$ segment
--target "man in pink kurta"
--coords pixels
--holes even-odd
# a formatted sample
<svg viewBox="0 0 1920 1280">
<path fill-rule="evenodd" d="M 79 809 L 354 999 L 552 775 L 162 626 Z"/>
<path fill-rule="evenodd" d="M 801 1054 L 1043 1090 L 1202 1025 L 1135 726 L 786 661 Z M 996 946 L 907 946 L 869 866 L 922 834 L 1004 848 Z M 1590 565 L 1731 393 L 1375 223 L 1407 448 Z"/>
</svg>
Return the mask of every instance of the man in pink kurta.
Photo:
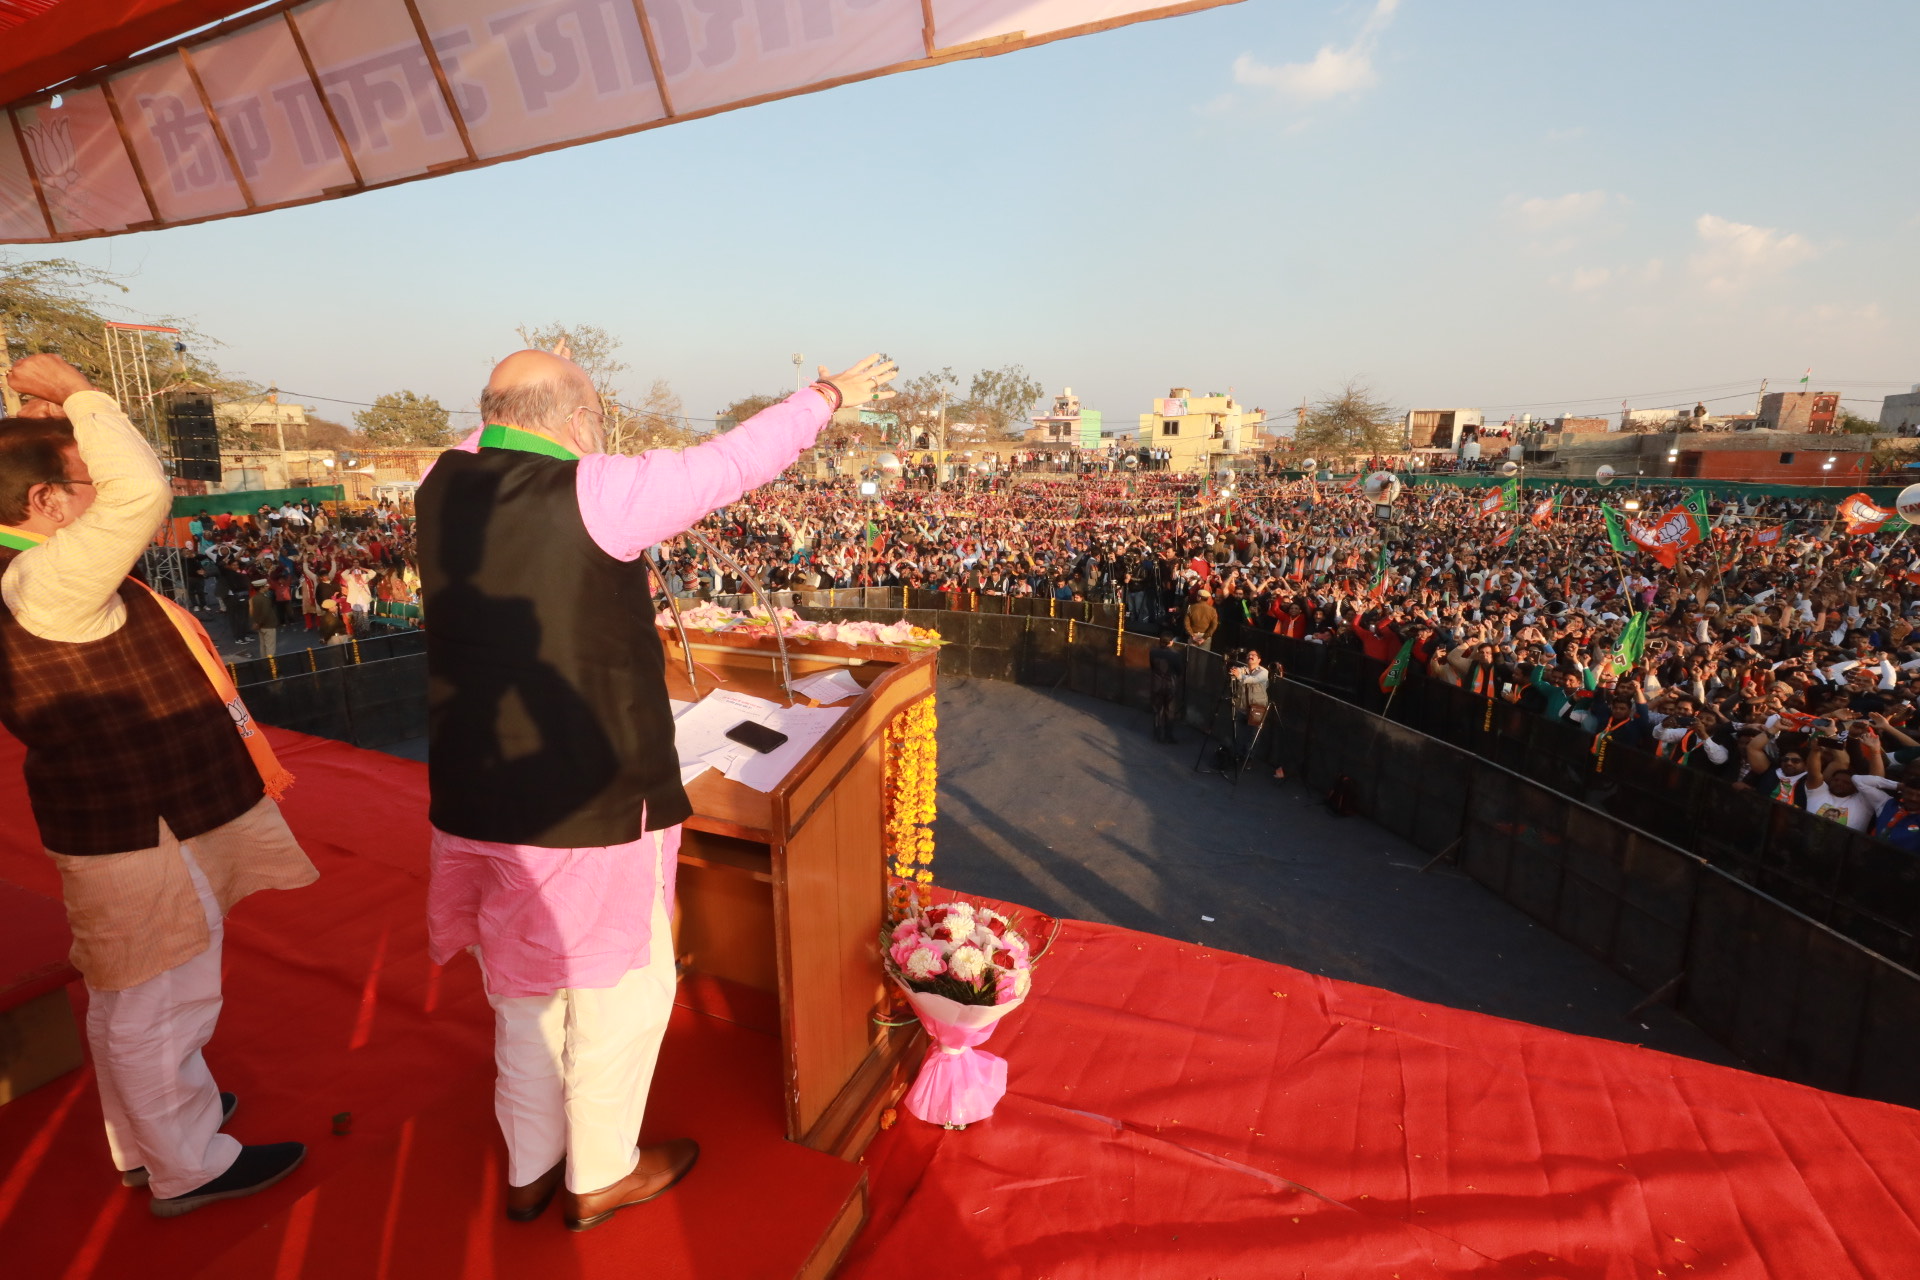
<svg viewBox="0 0 1920 1280">
<path fill-rule="evenodd" d="M 660 642 L 653 625 L 646 550 L 779 475 L 814 439 L 844 397 L 862 402 L 887 397 L 893 366 L 874 357 L 783 400 L 727 433 L 689 450 L 605 455 L 597 395 L 577 365 L 555 355 L 526 350 L 498 365 L 480 402 L 485 426 L 438 461 L 420 489 L 418 509 L 429 670 L 430 761 L 434 831 L 428 908 L 432 956 L 442 964 L 463 948 L 479 957 L 496 1020 L 496 1112 L 509 1148 L 507 1214 L 518 1221 L 537 1217 L 565 1181 L 568 1226 L 582 1230 L 668 1189 L 691 1168 L 699 1149 L 687 1138 L 641 1149 L 636 1139 L 676 983 L 669 924 L 681 821 L 691 812 L 679 784 Z"/>
</svg>

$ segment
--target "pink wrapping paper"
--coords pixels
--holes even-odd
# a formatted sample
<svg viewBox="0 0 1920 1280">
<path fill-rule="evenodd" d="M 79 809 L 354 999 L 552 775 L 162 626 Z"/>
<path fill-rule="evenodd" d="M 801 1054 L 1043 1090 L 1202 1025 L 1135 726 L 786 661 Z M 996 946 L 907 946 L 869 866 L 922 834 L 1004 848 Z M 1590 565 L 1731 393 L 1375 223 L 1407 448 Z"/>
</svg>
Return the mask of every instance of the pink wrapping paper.
<svg viewBox="0 0 1920 1280">
<path fill-rule="evenodd" d="M 909 1113 L 924 1121 L 949 1127 L 965 1126 L 989 1118 L 1007 1089 L 1007 1064 L 1003 1057 L 975 1048 L 990 1038 L 999 1020 L 1024 1003 L 1025 997 L 994 1006 L 965 1005 L 939 995 L 908 990 L 906 995 L 933 1042 L 920 1073 L 902 1101 Z"/>
</svg>

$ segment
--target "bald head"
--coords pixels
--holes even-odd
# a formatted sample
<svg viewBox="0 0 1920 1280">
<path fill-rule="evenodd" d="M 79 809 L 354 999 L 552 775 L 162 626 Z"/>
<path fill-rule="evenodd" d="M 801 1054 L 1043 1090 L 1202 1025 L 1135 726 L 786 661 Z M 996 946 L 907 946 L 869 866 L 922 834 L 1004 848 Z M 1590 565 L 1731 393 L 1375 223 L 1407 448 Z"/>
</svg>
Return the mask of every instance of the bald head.
<svg viewBox="0 0 1920 1280">
<path fill-rule="evenodd" d="M 577 364 L 545 351 L 528 349 L 514 352 L 495 367 L 482 394 L 480 406 L 484 422 L 516 427 L 546 435 L 581 454 L 599 452 L 604 444 L 598 396 L 589 378 Z"/>
</svg>

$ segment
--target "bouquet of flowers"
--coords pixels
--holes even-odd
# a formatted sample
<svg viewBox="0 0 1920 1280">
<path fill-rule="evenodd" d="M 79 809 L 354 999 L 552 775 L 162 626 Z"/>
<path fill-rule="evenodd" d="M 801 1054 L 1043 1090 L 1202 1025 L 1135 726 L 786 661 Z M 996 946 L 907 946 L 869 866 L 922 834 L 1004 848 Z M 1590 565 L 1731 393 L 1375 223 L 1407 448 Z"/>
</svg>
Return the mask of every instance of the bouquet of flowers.
<svg viewBox="0 0 1920 1280">
<path fill-rule="evenodd" d="M 1007 1064 L 1003 1058 L 976 1048 L 990 1037 L 998 1021 L 1023 1003 L 1031 984 L 1031 969 L 1036 957 L 1025 938 L 1002 913 L 960 901 L 953 901 L 911 912 L 881 938 L 888 972 L 906 991 L 907 998 L 933 1042 L 919 1076 L 903 1100 L 908 1112 L 925 1121 L 954 1129 L 989 1117 L 1006 1090 Z"/>
</svg>

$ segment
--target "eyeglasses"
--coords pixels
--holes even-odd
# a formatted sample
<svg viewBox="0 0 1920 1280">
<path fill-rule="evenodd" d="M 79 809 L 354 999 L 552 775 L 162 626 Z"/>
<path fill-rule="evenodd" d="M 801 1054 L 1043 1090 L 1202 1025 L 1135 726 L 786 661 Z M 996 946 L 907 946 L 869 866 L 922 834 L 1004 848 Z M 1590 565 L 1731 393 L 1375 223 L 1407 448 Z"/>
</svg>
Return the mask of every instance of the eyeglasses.
<svg viewBox="0 0 1920 1280">
<path fill-rule="evenodd" d="M 93 486 L 94 482 L 87 480 L 74 479 L 62 477 L 45 481 L 42 483 L 62 485 L 84 485 Z"/>
</svg>

